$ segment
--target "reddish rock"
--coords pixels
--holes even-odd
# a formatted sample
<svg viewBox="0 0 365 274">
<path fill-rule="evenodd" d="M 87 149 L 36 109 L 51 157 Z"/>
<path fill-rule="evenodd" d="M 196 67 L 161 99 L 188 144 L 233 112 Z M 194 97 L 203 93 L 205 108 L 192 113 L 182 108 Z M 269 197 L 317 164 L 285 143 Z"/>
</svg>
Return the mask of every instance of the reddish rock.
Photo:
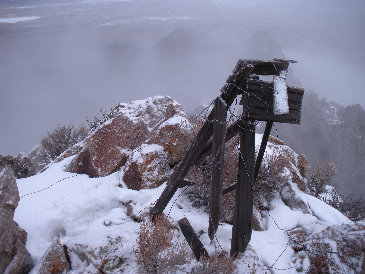
<svg viewBox="0 0 365 274">
<path fill-rule="evenodd" d="M 130 157 L 124 167 L 124 173 L 123 180 L 129 188 L 136 190 L 158 187 L 160 185 L 166 180 L 170 172 L 170 168 L 168 162 L 168 157 L 162 146 L 154 144 L 150 145 L 144 144 L 133 151 Z"/>
<path fill-rule="evenodd" d="M 139 167 L 137 163 L 136 162 L 132 162 L 126 167 L 125 172 L 123 178 L 124 182 L 126 183 L 129 188 L 133 189 L 138 190 L 142 188 L 142 179 L 141 175 L 139 171 Z"/>
<path fill-rule="evenodd" d="M 169 164 L 172 166 L 181 161 L 189 147 L 193 139 L 189 130 L 190 128 L 190 124 L 187 119 L 182 119 L 182 117 L 178 117 L 176 120 L 172 118 L 168 120 L 160 126 L 160 128 L 156 131 L 148 142 L 150 144 L 158 144 L 162 146 L 167 153 L 169 160 Z"/>
<path fill-rule="evenodd" d="M 61 244 L 59 240 L 55 240 L 47 250 L 36 267 L 37 273 L 42 274 L 55 273 L 53 274 L 64 273 L 70 271 L 71 267 L 66 247 Z"/>
<path fill-rule="evenodd" d="M 289 243 L 289 244 L 294 251 L 297 252 L 303 250 L 304 248 L 305 243 L 306 239 L 306 235 L 303 229 L 299 227 L 297 227 L 293 229 L 288 231 Z"/>
<path fill-rule="evenodd" d="M 68 167 L 68 171 L 80 174 L 86 174 L 93 178 L 98 176 L 98 172 L 93 163 L 91 159 L 90 152 L 88 148 L 87 148 L 82 151 L 79 154 L 76 159 L 75 159 L 70 163 Z"/>
<path fill-rule="evenodd" d="M 87 174 L 91 177 L 105 176 L 123 167 L 132 151 L 138 147 L 143 143 L 156 144 L 162 145 L 168 154 L 170 165 L 176 164 L 183 157 L 188 142 L 186 140 L 189 136 L 187 129 L 189 126 L 187 118 L 180 104 L 168 97 L 158 96 L 132 102 L 128 104 L 121 104 L 116 107 L 113 112 L 114 117 L 102 125 L 85 140 L 82 151 L 77 153 L 77 155 L 68 166 L 67 170 L 71 172 L 75 172 L 83 174 Z M 137 180 L 130 177 L 133 172 L 128 171 L 127 178 L 131 178 L 131 182 Z"/>
<path fill-rule="evenodd" d="M 83 174 L 87 174 L 91 177 L 105 176 L 115 171 L 125 164 L 126 161 L 131 150 L 141 145 L 144 140 L 148 138 L 150 134 L 146 126 L 143 122 L 139 122 L 135 123 L 123 115 L 119 115 L 112 120 L 109 124 L 106 124 L 85 140 L 86 144 L 84 148 L 69 165 L 68 171 Z"/>
</svg>

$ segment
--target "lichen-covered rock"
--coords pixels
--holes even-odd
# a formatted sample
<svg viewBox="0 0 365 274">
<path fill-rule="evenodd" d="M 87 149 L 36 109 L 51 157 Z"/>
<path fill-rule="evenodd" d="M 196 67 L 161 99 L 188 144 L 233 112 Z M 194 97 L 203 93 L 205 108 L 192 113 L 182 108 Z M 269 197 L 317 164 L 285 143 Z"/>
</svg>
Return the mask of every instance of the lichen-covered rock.
<svg viewBox="0 0 365 274">
<path fill-rule="evenodd" d="M 132 189 L 137 190 L 156 187 L 162 184 L 166 180 L 168 175 L 169 175 L 170 169 L 167 153 L 164 150 L 162 146 L 154 144 L 151 145 L 147 144 L 143 144 L 138 148 L 133 151 L 123 169 L 124 173 L 123 179 L 127 186 Z"/>
<path fill-rule="evenodd" d="M 36 269 L 38 274 L 59 273 L 64 273 L 71 270 L 71 267 L 67 250 L 60 242 L 59 240 L 55 240 L 50 246 L 45 253 L 38 264 L 37 263 Z"/>
<path fill-rule="evenodd" d="M 18 225 L 13 219 L 15 210 L 19 201 L 19 195 L 14 174 L 11 168 L 7 167 L 0 171 L 0 273 L 7 273 L 11 274 L 22 273 L 28 273 L 33 266 L 30 254 L 26 249 L 25 246 L 27 238 L 27 233 L 22 229 Z"/>
<path fill-rule="evenodd" d="M 185 115 L 184 116 L 180 115 L 172 117 L 162 123 L 153 133 L 151 139 L 147 142 L 150 144 L 156 144 L 161 145 L 168 154 L 169 164 L 172 166 L 181 161 L 189 147 L 194 137 L 191 134 L 191 130 L 192 126 Z"/>
<path fill-rule="evenodd" d="M 189 124 L 186 116 L 180 104 L 166 96 L 158 96 L 140 100 L 134 101 L 128 104 L 119 104 L 113 111 L 113 117 L 101 125 L 85 139 L 82 145 L 82 150 L 76 153 L 76 157 L 72 160 L 67 169 L 69 171 L 83 174 L 87 174 L 91 177 L 105 176 L 119 169 L 124 166 L 133 150 L 145 143 L 162 145 L 168 154 L 170 166 L 176 163 L 183 157 L 187 143 L 186 139 L 189 135 L 187 131 Z"/>
</svg>

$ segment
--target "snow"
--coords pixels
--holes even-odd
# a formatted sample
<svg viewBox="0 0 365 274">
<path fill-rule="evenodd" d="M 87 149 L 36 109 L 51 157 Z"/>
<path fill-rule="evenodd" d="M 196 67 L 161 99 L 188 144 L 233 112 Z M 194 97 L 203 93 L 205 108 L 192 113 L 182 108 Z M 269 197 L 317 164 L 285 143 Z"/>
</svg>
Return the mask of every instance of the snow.
<svg viewBox="0 0 365 274">
<path fill-rule="evenodd" d="M 284 114 L 288 114 L 289 112 L 288 97 L 286 81 L 287 72 L 288 71 L 285 70 L 281 71 L 279 75 L 274 75 L 274 114 L 277 115 Z"/>
<path fill-rule="evenodd" d="M 186 129 L 190 129 L 191 127 L 191 125 L 189 121 L 186 117 L 180 116 L 175 116 L 165 121 L 161 124 L 160 123 L 159 128 L 161 128 L 168 125 L 179 125 L 181 128 Z"/>
<path fill-rule="evenodd" d="M 29 17 L 14 17 L 4 18 L 0 18 L 0 23 L 14 23 L 30 21 L 36 20 L 40 18 L 41 17 L 35 16 L 31 16 Z"/>
<path fill-rule="evenodd" d="M 156 96 L 141 100 L 136 100 L 129 103 L 121 103 L 117 108 L 118 112 L 122 114 L 135 123 L 142 122 L 147 125 L 148 129 L 151 131 L 162 122 L 170 125 L 182 122 L 184 123 L 183 127 L 186 128 L 190 127 L 190 123 L 188 121 L 187 116 L 184 112 L 182 107 L 179 103 L 168 96 Z M 177 112 L 171 117 L 165 121 L 162 120 L 165 119 L 169 106 L 173 106 L 173 107 Z"/>
<path fill-rule="evenodd" d="M 40 258 L 55 238 L 59 237 L 61 242 L 68 246 L 83 245 L 95 249 L 105 246 L 111 238 L 122 237 L 122 244 L 118 250 L 118 255 L 127 258 L 125 273 L 137 273 L 136 256 L 133 251 L 136 247 L 136 241 L 140 225 L 127 215 L 126 203 L 132 201 L 134 214 L 138 216 L 149 211 L 166 186 L 166 182 L 154 189 L 136 191 L 126 188 L 123 179 L 123 170 L 105 177 L 97 178 L 90 178 L 86 175 L 79 175 L 65 172 L 64 168 L 75 156 L 71 156 L 58 163 L 53 163 L 46 171 L 31 177 L 17 180 L 19 191 L 21 198 L 15 213 L 15 221 L 28 232 L 28 240 L 26 245 L 35 263 L 39 262 Z M 242 257 L 236 260 L 241 274 L 249 272 L 253 264 L 257 264 L 257 273 L 263 273 L 269 271 L 273 273 L 283 273 L 280 269 L 287 269 L 284 273 L 296 273 L 295 263 L 291 260 L 295 254 L 288 244 L 288 238 L 287 231 L 297 227 L 302 227 L 306 234 L 317 233 L 332 225 L 348 224 L 352 222 L 338 211 L 318 199 L 299 190 L 295 183 L 290 184 L 296 195 L 302 199 L 309 207 L 314 214 L 306 214 L 298 210 L 293 210 L 284 204 L 279 195 L 274 200 L 264 218 L 266 225 L 266 231 L 253 231 L 252 238 L 247 251 Z M 207 233 L 209 215 L 203 210 L 192 207 L 191 201 L 183 194 L 185 188 L 177 191 L 164 211 L 172 223 L 176 225 L 179 219 L 186 217 L 196 232 L 201 234 L 200 239 L 210 255 L 217 250 L 229 253 L 231 240 L 232 226 L 228 224 L 219 224 L 215 240 L 210 241 Z M 71 259 L 77 269 L 74 273 L 93 271 L 93 265 L 87 265 L 75 257 Z M 286 146 L 269 143 L 265 156 L 278 153 Z M 157 152 L 163 149 L 160 145 L 142 145 L 141 153 Z M 256 149 L 260 145 L 262 134 L 256 134 Z M 181 242 L 184 238 L 179 230 L 175 237 Z M 189 269 L 196 261 L 191 258 Z"/>
</svg>

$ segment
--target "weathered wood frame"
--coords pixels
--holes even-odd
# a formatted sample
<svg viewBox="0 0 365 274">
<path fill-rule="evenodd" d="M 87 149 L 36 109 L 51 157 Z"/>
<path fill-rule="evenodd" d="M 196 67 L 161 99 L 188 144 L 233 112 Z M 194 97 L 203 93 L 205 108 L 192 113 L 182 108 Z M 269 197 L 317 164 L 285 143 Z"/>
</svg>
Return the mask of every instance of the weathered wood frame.
<svg viewBox="0 0 365 274">
<path fill-rule="evenodd" d="M 293 123 L 299 123 L 300 121 L 302 99 L 304 90 L 296 88 L 288 87 L 289 113 L 281 115 L 273 115 L 273 87 L 272 83 L 261 81 L 249 76 L 256 75 L 279 75 L 281 71 L 286 70 L 292 61 L 274 59 L 274 61 L 248 60 L 239 60 L 232 74 L 227 80 L 221 91 L 221 95 L 216 98 L 213 108 L 189 149 L 182 160 L 176 168 L 168 181 L 165 189 L 150 212 L 154 220 L 160 214 L 161 214 L 177 190 L 179 188 L 195 184 L 192 182 L 184 179 L 190 168 L 212 152 L 212 183 L 210 189 L 210 205 L 208 234 L 211 240 L 213 239 L 218 227 L 223 195 L 236 189 L 236 195 L 232 233 L 231 248 L 231 255 L 235 256 L 238 252 L 244 252 L 251 238 L 252 228 L 253 194 L 253 185 L 258 174 L 272 127 L 274 122 Z M 222 190 L 223 184 L 224 158 L 224 144 L 238 134 L 240 135 L 240 146 L 237 182 Z M 201 255 L 209 256 L 187 219 L 185 218 L 179 221 L 179 225 L 195 256 L 199 260 Z M 243 105 L 243 116 L 226 130 L 226 121 L 227 111 L 238 94 L 242 94 L 241 104 Z M 255 120 L 267 122 L 257 158 L 255 162 Z M 213 136 L 212 141 L 208 140 Z"/>
</svg>

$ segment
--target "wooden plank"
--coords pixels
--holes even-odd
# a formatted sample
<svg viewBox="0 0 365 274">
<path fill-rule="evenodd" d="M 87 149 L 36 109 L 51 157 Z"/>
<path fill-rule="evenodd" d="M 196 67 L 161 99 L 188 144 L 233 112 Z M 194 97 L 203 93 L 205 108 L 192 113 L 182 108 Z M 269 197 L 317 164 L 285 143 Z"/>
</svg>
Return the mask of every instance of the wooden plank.
<svg viewBox="0 0 365 274">
<path fill-rule="evenodd" d="M 274 95 L 273 87 L 273 83 L 269 82 L 262 81 L 254 79 L 248 79 L 247 86 L 243 93 L 243 95 L 240 104 L 244 105 L 243 106 L 243 117 L 246 119 L 251 119 L 261 121 L 268 121 L 284 123 L 288 123 L 299 124 L 300 122 L 301 114 L 302 100 L 304 92 L 303 89 L 288 87 L 288 91 L 289 113 L 281 115 L 275 115 L 273 109 L 273 93 Z"/>
<path fill-rule="evenodd" d="M 253 191 L 252 189 L 254 178 L 255 138 L 255 125 L 251 123 L 246 126 L 240 134 L 240 145 L 239 166 L 237 180 L 237 187 L 235 204 L 233 222 L 231 246 L 231 255 L 234 256 L 239 252 L 244 253 L 251 238 L 252 228 L 253 197 Z"/>
<path fill-rule="evenodd" d="M 179 189 L 180 188 L 183 188 L 187 186 L 197 185 L 196 184 L 196 183 L 192 181 L 184 179 L 182 180 L 180 180 L 178 184 Z"/>
<path fill-rule="evenodd" d="M 244 121 L 241 119 L 237 119 L 233 124 L 229 126 L 226 132 L 225 141 L 226 143 L 239 133 L 241 128 L 245 126 Z M 208 155 L 210 154 L 212 150 L 212 146 L 213 142 L 211 141 L 209 141 L 199 156 L 199 157 L 196 163 L 195 164 L 202 160 L 203 159 Z"/>
<path fill-rule="evenodd" d="M 165 208 L 175 193 L 178 188 L 178 182 L 184 178 L 192 164 L 196 163 L 197 160 L 212 134 L 213 127 L 211 122 L 213 115 L 213 110 L 209 115 L 206 122 L 202 127 L 189 149 L 180 163 L 175 169 L 168 182 L 166 187 L 154 206 L 150 211 L 153 219 L 155 219 Z M 229 108 L 237 96 L 246 85 L 247 78 L 253 69 L 253 66 L 250 62 L 238 62 L 231 76 L 229 76 L 226 83 L 221 90 L 221 97 L 226 103 L 226 108 Z"/>
<path fill-rule="evenodd" d="M 254 175 L 254 180 L 256 180 L 263 158 L 266 148 L 267 144 L 270 134 L 273 124 L 273 123 L 274 122 L 271 121 L 267 122 L 264 133 L 262 139 L 258 155 L 256 159 Z"/>
<path fill-rule="evenodd" d="M 235 182 L 233 183 L 227 187 L 223 189 L 222 194 L 223 195 L 224 195 L 236 189 L 237 187 L 237 183 Z"/>
<path fill-rule="evenodd" d="M 178 221 L 178 223 L 183 234 L 185 238 L 193 252 L 196 259 L 199 261 L 201 257 L 209 257 L 208 253 L 201 242 L 199 238 L 195 232 L 186 217 Z"/>
<path fill-rule="evenodd" d="M 227 114 L 225 102 L 223 102 L 220 98 L 216 98 L 214 106 L 213 129 L 212 161 L 212 181 L 210 189 L 210 201 L 209 205 L 210 209 L 209 214 L 209 222 L 208 235 L 212 241 L 218 228 L 222 204 L 222 191 L 223 185 L 224 163 L 225 138 L 226 132 L 226 118 Z"/>
<path fill-rule="evenodd" d="M 252 59 L 254 60 L 241 60 L 239 61 L 245 62 L 249 62 L 254 65 L 254 69 L 251 74 L 262 75 L 279 75 L 280 71 L 283 70 L 287 70 L 290 63 L 294 62 L 290 60 L 279 60 L 279 59 L 272 61 L 267 61 Z"/>
</svg>

